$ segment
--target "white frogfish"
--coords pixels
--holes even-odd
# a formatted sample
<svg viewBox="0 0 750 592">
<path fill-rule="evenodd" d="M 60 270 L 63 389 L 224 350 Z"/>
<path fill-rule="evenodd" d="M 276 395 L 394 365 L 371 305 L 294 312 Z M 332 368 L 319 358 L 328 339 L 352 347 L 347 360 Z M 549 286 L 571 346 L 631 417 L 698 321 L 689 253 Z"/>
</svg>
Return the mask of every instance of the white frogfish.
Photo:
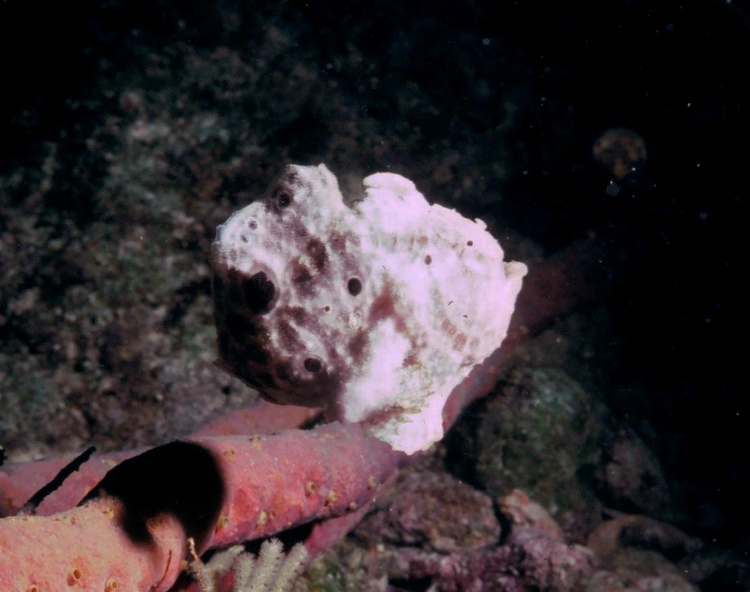
<svg viewBox="0 0 750 592">
<path fill-rule="evenodd" d="M 323 166 L 290 166 L 265 196 L 232 215 L 218 230 L 212 253 L 215 317 L 218 335 L 219 365 L 255 388 L 271 402 L 324 408 L 328 419 L 363 423 L 371 433 L 407 454 L 426 449 L 443 437 L 442 410 L 451 391 L 503 342 L 527 266 L 519 262 L 503 262 L 503 250 L 480 220 L 470 221 L 453 210 L 429 203 L 410 180 L 393 173 L 376 173 L 364 179 L 364 200 L 345 205 L 335 176 Z"/>
</svg>

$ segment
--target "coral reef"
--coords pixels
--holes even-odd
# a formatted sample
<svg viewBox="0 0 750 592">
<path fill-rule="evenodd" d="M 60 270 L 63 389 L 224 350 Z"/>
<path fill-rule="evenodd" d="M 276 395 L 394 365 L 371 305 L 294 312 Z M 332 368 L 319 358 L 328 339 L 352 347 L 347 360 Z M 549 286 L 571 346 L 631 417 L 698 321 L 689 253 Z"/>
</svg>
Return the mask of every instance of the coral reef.
<svg viewBox="0 0 750 592">
<path fill-rule="evenodd" d="M 512 476 L 496 461 L 492 500 L 504 529 L 498 544 L 474 552 L 496 557 L 517 522 L 565 535 L 565 543 L 584 543 L 604 518 L 624 538 L 588 580 L 618 590 L 685 584 L 661 578 L 672 566 L 705 592 L 750 590 L 748 538 L 749 447 L 739 445 L 748 431 L 748 399 L 744 397 L 745 351 L 736 345 L 747 332 L 745 284 L 746 167 L 744 118 L 750 87 L 727 56 L 748 52 L 748 10 L 739 3 L 595 3 L 547 5 L 542 13 L 530 3 L 385 2 L 377 12 L 367 3 L 158 2 L 155 7 L 110 0 L 100 3 L 3 3 L 0 46 L 9 59 L 0 64 L 0 252 L 0 438 L 7 457 L 0 475 L 2 515 L 12 515 L 70 459 L 93 443 L 99 451 L 38 507 L 38 517 L 72 508 L 116 464 L 154 445 L 192 436 L 264 433 L 314 423 L 311 411 L 267 406 L 254 415 L 256 393 L 214 366 L 210 256 L 216 225 L 256 196 L 291 162 L 328 163 L 346 195 L 356 198 L 366 171 L 389 171 L 410 178 L 431 200 L 485 221 L 510 258 L 527 262 L 531 270 L 516 312 L 544 320 L 526 335 L 512 327 L 505 348 L 491 357 L 492 372 L 470 374 L 467 387 L 447 401 L 445 429 L 463 408 L 469 411 L 430 454 L 432 471 L 462 480 L 461 492 L 486 490 L 475 468 L 480 449 L 504 451 L 515 461 L 525 452 L 546 449 L 549 472 L 563 476 L 558 500 L 538 468 L 519 462 Z M 412 591 L 458 584 L 448 576 L 386 571 L 377 557 L 424 550 L 392 543 L 374 533 L 346 539 L 318 559 L 308 572 L 311 590 Z M 596 419 L 605 405 L 598 455 L 569 456 L 581 436 L 573 431 L 558 453 L 540 441 L 480 430 L 487 411 L 519 411 L 519 423 L 492 421 L 517 436 L 531 425 L 528 393 L 546 383 L 561 390 L 538 395 L 561 413 L 558 425 L 575 430 L 581 400 Z M 321 550 L 344 535 L 367 513 L 365 506 L 353 513 L 281 534 Z M 672 546 L 623 525 L 623 513 L 677 526 L 704 541 L 700 550 Z M 435 515 L 461 517 L 458 503 L 440 511 L 441 497 L 427 497 Z M 554 368 L 565 374 L 558 380 L 515 379 Z M 526 369 L 493 389 L 498 373 L 514 365 Z M 434 562 L 459 565 L 458 557 L 432 550 Z M 595 493 L 590 505 L 571 503 Z M 568 393 L 573 410 L 557 403 Z M 489 389 L 492 399 L 470 403 Z M 527 498 L 512 494 L 523 483 Z M 541 508 L 551 521 L 534 517 Z"/>
<path fill-rule="evenodd" d="M 113 576 L 124 585 L 167 591 L 180 570 L 178 561 L 188 554 L 187 537 L 195 537 L 200 551 L 273 534 L 304 523 L 340 515 L 360 509 L 372 499 L 378 486 L 387 480 L 403 457 L 378 439 L 366 435 L 360 424 L 331 424 L 309 432 L 293 430 L 270 436 L 203 437 L 188 443 L 175 443 L 152 449 L 115 465 L 90 492 L 92 484 L 85 479 L 76 481 L 74 490 L 58 493 L 64 507 L 86 494 L 83 506 L 49 516 L 6 518 L 0 522 L 0 543 L 6 551 L 0 557 L 0 573 L 9 585 L 24 581 L 28 585 L 58 585 L 71 567 L 67 551 L 75 538 L 84 538 L 93 545 L 100 535 L 116 544 L 112 547 L 102 546 L 96 558 L 75 572 L 89 589 L 104 586 Z M 487 392 L 503 363 L 493 355 L 480 365 L 453 392 L 444 412 L 443 422 L 450 426 L 467 403 Z M 507 353 L 524 334 L 545 323 L 546 314 L 560 314 L 565 308 L 534 306 L 528 309 L 521 306 L 504 348 Z M 13 485 L 37 477 L 33 462 L 26 470 L 9 467 L 3 497 L 8 505 L 20 507 L 24 501 L 14 498 L 21 491 Z M 342 535 L 347 530 L 337 523 L 322 521 L 310 534 L 308 549 L 321 551 L 320 542 Z M 60 557 L 41 566 L 35 559 L 48 543 L 55 547 Z M 141 544 L 150 541 L 164 541 L 164 545 L 149 546 L 149 561 L 142 562 Z M 543 300 L 545 296 L 532 291 L 537 282 L 531 282 L 526 297 Z M 93 463 L 93 475 L 110 461 L 105 458 Z M 124 570 L 112 575 L 116 565 L 131 566 Z M 38 536 L 48 529 L 54 530 L 54 537 Z M 13 547 L 12 540 L 35 541 Z M 599 260 L 588 259 L 588 265 L 600 265 Z M 203 485 L 199 488 L 190 487 L 193 480 Z M 87 473 L 87 462 L 79 472 Z M 557 306 L 568 306 L 567 300 Z"/>
</svg>

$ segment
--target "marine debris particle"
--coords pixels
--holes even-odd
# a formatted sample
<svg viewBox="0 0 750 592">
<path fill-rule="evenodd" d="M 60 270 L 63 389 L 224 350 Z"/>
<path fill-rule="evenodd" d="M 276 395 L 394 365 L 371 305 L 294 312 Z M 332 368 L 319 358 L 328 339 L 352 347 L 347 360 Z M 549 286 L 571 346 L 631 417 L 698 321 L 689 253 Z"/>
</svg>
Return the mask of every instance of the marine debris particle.
<svg viewBox="0 0 750 592">
<path fill-rule="evenodd" d="M 325 408 L 328 419 L 364 423 L 374 435 L 407 453 L 423 450 L 443 437 L 442 410 L 451 390 L 503 342 L 527 266 L 519 262 L 503 263 L 503 251 L 480 220 L 472 221 L 447 208 L 429 204 L 411 181 L 397 174 L 377 173 L 364 179 L 365 198 L 350 207 L 344 203 L 336 177 L 324 166 L 290 166 L 265 196 L 234 214 L 218 229 L 213 248 L 215 317 L 218 333 L 219 365 L 260 391 L 261 395 L 272 402 Z"/>
</svg>

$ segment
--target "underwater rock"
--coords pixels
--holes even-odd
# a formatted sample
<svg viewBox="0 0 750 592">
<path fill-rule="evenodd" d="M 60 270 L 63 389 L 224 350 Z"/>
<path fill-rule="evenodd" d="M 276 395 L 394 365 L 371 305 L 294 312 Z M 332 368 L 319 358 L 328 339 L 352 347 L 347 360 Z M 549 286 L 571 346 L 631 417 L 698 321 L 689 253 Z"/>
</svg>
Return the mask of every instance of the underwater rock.
<svg viewBox="0 0 750 592">
<path fill-rule="evenodd" d="M 564 541 L 564 536 L 562 530 L 543 506 L 530 498 L 526 493 L 519 489 L 515 489 L 509 494 L 498 499 L 498 507 L 501 513 L 510 521 L 511 529 L 523 529 L 541 532 L 553 540 Z"/>
<path fill-rule="evenodd" d="M 500 539 L 501 528 L 494 511 L 492 501 L 487 495 L 445 473 L 428 471 L 403 473 L 388 490 L 379 496 L 378 503 L 379 509 L 364 520 L 357 528 L 357 536 L 373 543 L 383 541 L 403 547 L 408 546 L 445 553 L 474 551 L 496 545 Z"/>
<path fill-rule="evenodd" d="M 591 394 L 562 370 L 550 367 L 515 369 L 500 386 L 501 395 L 491 400 L 477 430 L 479 445 L 476 467 L 477 478 L 483 489 L 494 497 L 504 497 L 514 489 L 521 489 L 545 508 L 573 540 L 583 542 L 587 531 L 599 522 L 600 502 L 596 499 L 594 487 L 582 476 L 590 473 L 600 460 L 600 444 L 606 425 L 606 414 Z"/>
</svg>

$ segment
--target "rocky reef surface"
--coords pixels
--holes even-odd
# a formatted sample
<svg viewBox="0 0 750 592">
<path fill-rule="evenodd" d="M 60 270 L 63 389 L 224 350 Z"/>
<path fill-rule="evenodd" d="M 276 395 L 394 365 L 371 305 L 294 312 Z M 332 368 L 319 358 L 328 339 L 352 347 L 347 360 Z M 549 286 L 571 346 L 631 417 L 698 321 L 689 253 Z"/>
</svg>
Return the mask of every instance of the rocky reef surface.
<svg viewBox="0 0 750 592">
<path fill-rule="evenodd" d="M 4 62 L 0 154 L 0 442 L 11 461 L 80 450 L 94 442 L 102 451 L 163 442 L 189 434 L 211 417 L 256 400 L 254 392 L 213 365 L 216 354 L 210 288 L 210 249 L 217 225 L 266 187 L 287 163 L 328 164 L 346 194 L 354 194 L 363 177 L 376 170 L 404 174 L 434 201 L 485 221 L 510 258 L 533 264 L 582 236 L 606 236 L 639 264 L 611 270 L 616 296 L 587 307 L 526 344 L 490 397 L 477 403 L 421 464 L 395 480 L 392 493 L 350 538 L 315 563 L 299 586 L 315 590 L 503 590 L 515 568 L 526 567 L 526 589 L 647 590 L 748 590 L 747 449 L 748 403 L 738 390 L 744 379 L 744 353 L 731 344 L 748 329 L 741 288 L 746 187 L 741 119 L 750 91 L 726 58 L 748 50 L 749 14 L 736 4 L 582 3 L 538 11 L 509 5 L 496 21 L 486 3 L 387 4 L 387 11 L 335 4 L 334 8 L 287 2 L 263 8 L 247 3 L 155 3 L 146 8 L 115 1 L 50 7 L 40 2 L 0 6 L 0 49 L 20 59 Z M 480 587 L 471 575 L 484 574 L 495 587 Z M 542 556 L 560 559 L 542 568 Z"/>
</svg>

